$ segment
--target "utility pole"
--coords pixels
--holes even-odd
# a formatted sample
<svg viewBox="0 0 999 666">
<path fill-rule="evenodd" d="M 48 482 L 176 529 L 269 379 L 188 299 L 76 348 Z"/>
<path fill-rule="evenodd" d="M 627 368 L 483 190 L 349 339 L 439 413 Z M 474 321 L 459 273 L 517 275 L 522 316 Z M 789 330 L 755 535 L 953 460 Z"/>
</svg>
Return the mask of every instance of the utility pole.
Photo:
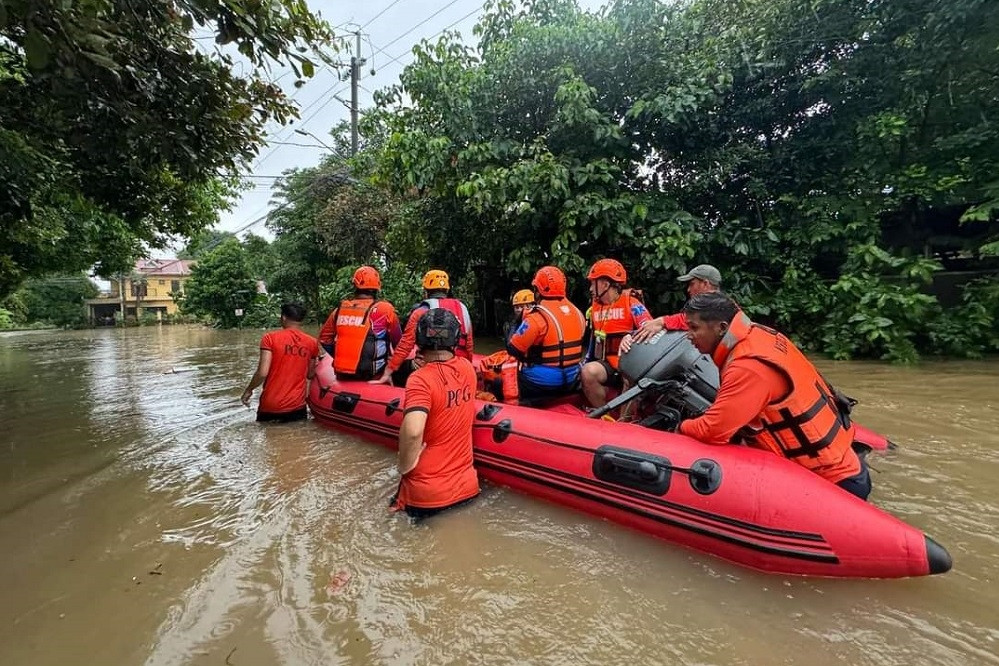
<svg viewBox="0 0 999 666">
<path fill-rule="evenodd" d="M 360 55 L 361 51 L 361 33 L 359 28 L 355 33 L 356 41 L 355 53 L 351 59 L 351 105 L 350 109 L 351 115 L 351 155 L 355 156 L 358 150 L 358 115 L 359 111 L 358 90 L 361 68 L 365 61 Z"/>
<path fill-rule="evenodd" d="M 118 281 L 120 305 L 121 325 L 125 326 L 126 312 L 125 281 L 125 277 L 124 273 L 118 273 Z"/>
</svg>

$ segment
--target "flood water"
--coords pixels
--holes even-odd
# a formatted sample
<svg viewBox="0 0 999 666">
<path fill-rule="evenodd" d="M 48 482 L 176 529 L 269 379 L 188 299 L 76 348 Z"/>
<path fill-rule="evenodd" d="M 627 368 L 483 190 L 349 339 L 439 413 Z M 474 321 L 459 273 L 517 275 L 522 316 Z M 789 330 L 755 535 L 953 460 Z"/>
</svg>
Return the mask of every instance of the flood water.
<svg viewBox="0 0 999 666">
<path fill-rule="evenodd" d="M 899 443 L 897 451 L 872 456 L 875 504 L 920 528 L 950 549 L 955 570 L 941 576 L 886 582 L 788 578 L 757 573 L 487 484 L 475 505 L 415 527 L 385 509 L 396 484 L 392 451 L 306 423 L 260 426 L 237 400 L 255 365 L 260 332 L 221 332 L 199 328 L 165 328 L 0 334 L 0 664 L 7 666 L 52 664 L 249 665 L 282 664 L 846 664 L 850 665 L 999 664 L 999 368 L 995 362 L 934 362 L 908 369 L 869 363 L 820 364 L 829 379 L 859 400 L 857 419 Z"/>
</svg>

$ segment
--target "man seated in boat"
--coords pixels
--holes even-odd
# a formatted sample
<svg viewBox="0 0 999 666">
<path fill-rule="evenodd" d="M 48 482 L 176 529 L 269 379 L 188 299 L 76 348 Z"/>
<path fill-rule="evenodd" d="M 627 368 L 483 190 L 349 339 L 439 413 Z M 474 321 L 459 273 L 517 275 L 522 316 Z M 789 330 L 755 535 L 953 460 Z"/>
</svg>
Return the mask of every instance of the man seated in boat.
<svg viewBox="0 0 999 666">
<path fill-rule="evenodd" d="M 562 396 L 576 391 L 583 351 L 583 343 L 585 332 L 585 318 L 582 312 L 566 298 L 566 279 L 564 273 L 555 266 L 544 266 L 537 271 L 532 282 L 537 298 L 535 305 L 525 313 L 521 324 L 507 340 L 506 351 L 521 364 L 518 374 L 519 399 L 528 401 Z"/>
<path fill-rule="evenodd" d="M 620 346 L 620 353 L 627 353 L 632 344 L 645 341 L 663 330 L 687 330 L 687 320 L 685 312 L 676 313 L 650 319 L 642 323 L 637 331 L 633 335 L 625 337 Z M 677 280 L 686 283 L 686 291 L 689 299 L 699 294 L 720 291 L 722 279 L 720 271 L 712 265 L 703 264 L 696 266 Z"/>
<path fill-rule="evenodd" d="M 402 476 L 397 494 L 392 501 L 392 509 L 404 511 L 414 519 L 421 519 L 469 501 L 479 494 L 478 476 L 473 466 L 473 447 L 472 432 L 476 409 L 475 394 L 477 379 L 472 363 L 455 353 L 460 337 L 460 323 L 451 312 L 442 308 L 433 308 L 422 315 L 417 324 L 415 342 L 425 362 L 410 375 L 405 392 L 405 409 L 398 440 L 398 469 Z"/>
<path fill-rule="evenodd" d="M 481 362 L 482 383 L 484 388 L 483 398 L 491 400 L 500 398 L 505 402 L 515 404 L 519 403 L 518 372 L 521 364 L 504 349 L 485 357 Z M 536 300 L 534 292 L 529 289 L 521 289 L 514 294 L 511 300 L 513 312 L 513 320 L 508 323 L 503 337 L 508 341 L 521 325 L 525 313 L 533 309 Z"/>
<path fill-rule="evenodd" d="M 625 288 L 627 274 L 623 264 L 613 259 L 601 259 L 594 263 L 586 276 L 589 281 L 592 304 L 586 314 L 591 333 L 589 346 L 581 373 L 582 386 L 585 398 L 592 407 L 600 407 L 607 403 L 607 388 L 622 389 L 623 379 L 618 369 L 619 349 L 622 339 L 652 319 L 638 292 Z"/>
<path fill-rule="evenodd" d="M 513 317 L 511 321 L 505 324 L 504 339 L 508 340 L 511 335 L 518 329 L 523 320 L 525 312 L 533 308 L 536 302 L 535 293 L 530 289 L 520 289 L 514 293 L 511 299 Z"/>
<path fill-rule="evenodd" d="M 316 361 L 320 354 L 318 341 L 300 328 L 306 313 L 304 306 L 293 303 L 282 304 L 280 319 L 282 329 L 264 334 L 260 342 L 260 350 L 257 369 L 241 397 L 241 402 L 248 407 L 254 390 L 263 383 L 256 419 L 262 422 L 290 422 L 307 418 L 306 398 L 307 381 L 315 375 Z"/>
<path fill-rule="evenodd" d="M 725 444 L 740 440 L 754 447 L 770 451 L 794 461 L 866 501 L 871 489 L 871 481 L 866 462 L 853 451 L 854 428 L 848 416 L 837 406 L 832 389 L 802 352 L 783 334 L 750 321 L 731 298 L 720 291 L 697 294 L 685 306 L 689 339 L 700 352 L 711 357 L 720 370 L 720 384 L 714 403 L 699 417 L 682 422 L 677 431 L 709 444 Z"/>
<path fill-rule="evenodd" d="M 423 358 L 418 354 L 412 359 L 408 358 L 416 346 L 416 336 L 417 324 L 427 311 L 434 308 L 443 308 L 454 314 L 461 327 L 458 343 L 454 353 L 471 361 L 474 347 L 472 323 L 469 312 L 464 302 L 450 296 L 450 277 L 445 271 L 435 269 L 427 272 L 422 279 L 424 299 L 414 307 L 409 316 L 402 337 L 390 358 L 384 371 L 373 383 L 394 383 L 398 386 L 403 386 L 412 372 L 423 364 Z"/>
<path fill-rule="evenodd" d="M 333 365 L 336 376 L 340 379 L 353 380 L 368 380 L 378 375 L 384 367 L 393 346 L 399 343 L 402 333 L 397 314 L 391 303 L 377 298 L 381 285 L 380 273 L 372 266 L 360 266 L 353 275 L 352 282 L 355 290 L 352 297 L 343 301 L 331 313 L 320 331 L 319 343 L 333 356 Z"/>
</svg>

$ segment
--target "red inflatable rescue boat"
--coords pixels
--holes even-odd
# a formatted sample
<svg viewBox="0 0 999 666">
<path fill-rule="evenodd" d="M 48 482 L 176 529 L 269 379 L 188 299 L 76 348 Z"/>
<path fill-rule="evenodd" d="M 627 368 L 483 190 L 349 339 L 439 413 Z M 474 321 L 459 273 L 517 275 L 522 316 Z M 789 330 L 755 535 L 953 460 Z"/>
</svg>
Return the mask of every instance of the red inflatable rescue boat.
<svg viewBox="0 0 999 666">
<path fill-rule="evenodd" d="M 587 418 L 570 408 L 550 410 L 478 400 L 474 432 L 475 462 L 482 478 L 640 530 L 654 536 L 765 572 L 807 576 L 892 578 L 944 573 L 952 567 L 948 551 L 916 528 L 859 499 L 795 463 L 767 452 L 742 446 L 710 446 L 674 432 L 652 429 L 658 421 L 646 419 L 643 425 Z M 310 387 L 309 405 L 318 423 L 395 448 L 404 408 L 404 389 L 384 385 L 336 381 L 329 357 L 323 360 Z M 646 373 L 639 395 L 653 400 L 659 414 L 675 408 L 681 418 L 710 404 L 710 394 L 711 370 L 676 335 L 650 347 L 659 357 L 632 360 L 660 370 L 667 364 L 675 370 Z M 883 449 L 886 439 L 864 430 L 867 446 Z"/>
</svg>

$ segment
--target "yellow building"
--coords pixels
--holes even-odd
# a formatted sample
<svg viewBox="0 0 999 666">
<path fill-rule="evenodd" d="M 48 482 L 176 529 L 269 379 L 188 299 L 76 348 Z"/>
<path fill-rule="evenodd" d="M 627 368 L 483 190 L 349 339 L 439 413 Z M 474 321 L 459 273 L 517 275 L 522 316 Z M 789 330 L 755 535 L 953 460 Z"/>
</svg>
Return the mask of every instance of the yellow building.
<svg viewBox="0 0 999 666">
<path fill-rule="evenodd" d="M 90 322 L 96 325 L 109 325 L 121 320 L 123 313 L 126 320 L 152 315 L 158 319 L 179 312 L 173 294 L 183 294 L 185 282 L 190 278 L 191 268 L 196 262 L 192 260 L 168 259 L 140 259 L 135 265 L 131 274 L 120 276 L 110 280 L 110 289 L 96 298 L 86 300 Z"/>
</svg>

